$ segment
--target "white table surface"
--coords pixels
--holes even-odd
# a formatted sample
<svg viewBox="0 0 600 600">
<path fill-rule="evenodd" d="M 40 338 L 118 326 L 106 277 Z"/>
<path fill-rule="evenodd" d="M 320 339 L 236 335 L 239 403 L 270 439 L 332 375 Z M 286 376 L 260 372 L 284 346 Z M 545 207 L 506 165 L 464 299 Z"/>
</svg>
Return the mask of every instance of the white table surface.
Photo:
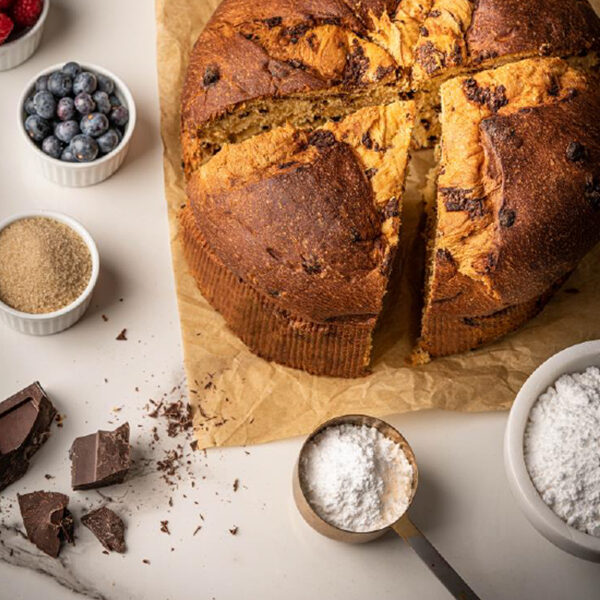
<svg viewBox="0 0 600 600">
<path fill-rule="evenodd" d="M 27 476 L 0 494 L 0 599 L 15 600 L 42 597 L 46 600 L 74 598 L 78 595 L 33 569 L 52 571 L 88 596 L 111 599 L 337 598 L 444 599 L 449 596 L 404 543 L 392 534 L 367 546 L 346 546 L 319 537 L 301 521 L 292 503 L 290 479 L 301 438 L 249 448 L 220 449 L 194 455 L 190 467 L 197 487 L 186 477 L 173 492 L 149 469 L 124 486 L 105 489 L 127 521 L 128 554 L 105 556 L 90 532 L 80 526 L 76 547 L 65 547 L 58 562 L 43 558 L 10 527 L 22 527 L 18 511 L 9 506 L 19 492 L 43 489 L 68 492 L 76 516 L 102 499 L 94 492 L 84 494 L 70 491 L 67 451 L 74 437 L 127 420 L 131 423 L 136 456 L 154 460 L 158 453 L 147 445 L 152 422 L 142 405 L 183 382 L 180 336 L 171 269 L 163 188 L 155 52 L 154 6 L 152 0 L 53 0 L 43 44 L 31 60 L 11 72 L 0 73 L 0 218 L 35 207 L 62 211 L 80 220 L 90 230 L 99 247 L 102 269 L 92 308 L 80 323 L 67 332 L 48 338 L 25 337 L 3 327 L 0 333 L 0 397 L 5 397 L 38 378 L 66 419 L 62 429 L 54 428 L 52 438 L 36 456 Z M 456 414 L 436 411 L 390 418 L 413 444 L 423 478 L 411 516 L 483 599 L 528 599 L 598 598 L 600 567 L 564 554 L 541 537 L 522 516 L 508 490 L 502 463 L 502 437 L 507 414 Z M 26 81 L 47 65 L 72 59 L 100 64 L 124 78 L 137 101 L 139 120 L 127 164 L 111 179 L 87 190 L 64 189 L 48 183 L 33 167 L 17 129 L 15 103 Z M 129 340 L 119 343 L 114 337 L 126 326 Z M 170 536 L 159 531 L 160 520 L 169 520 Z M 201 512 L 204 516 L 203 529 L 193 536 Z M 240 489 L 234 493 L 231 484 L 239 477 Z M 227 531 L 236 524 L 240 530 L 235 537 Z M 23 568 L 8 564 L 5 560 L 27 565 Z"/>
</svg>

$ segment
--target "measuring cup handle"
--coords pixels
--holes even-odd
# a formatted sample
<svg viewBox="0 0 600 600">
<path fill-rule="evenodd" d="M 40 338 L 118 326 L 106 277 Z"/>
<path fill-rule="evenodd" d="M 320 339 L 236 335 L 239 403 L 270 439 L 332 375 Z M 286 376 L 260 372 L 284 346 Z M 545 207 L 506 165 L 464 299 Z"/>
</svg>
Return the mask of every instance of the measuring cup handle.
<svg viewBox="0 0 600 600">
<path fill-rule="evenodd" d="M 461 600 L 481 600 L 477 596 L 460 576 L 450 565 L 414 524 L 410 520 L 406 513 L 392 528 L 407 542 L 433 573 L 454 597 Z"/>
</svg>

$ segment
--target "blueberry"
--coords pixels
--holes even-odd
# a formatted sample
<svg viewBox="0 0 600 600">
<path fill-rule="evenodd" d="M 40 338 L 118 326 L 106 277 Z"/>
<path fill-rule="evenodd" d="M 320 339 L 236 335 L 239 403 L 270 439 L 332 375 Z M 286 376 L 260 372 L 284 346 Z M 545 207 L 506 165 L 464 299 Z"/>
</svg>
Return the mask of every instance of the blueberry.
<svg viewBox="0 0 600 600">
<path fill-rule="evenodd" d="M 57 123 L 54 129 L 54 135 L 61 141 L 65 143 L 70 143 L 73 138 L 80 133 L 79 124 L 74 120 L 68 120 L 66 121 Z"/>
<path fill-rule="evenodd" d="M 65 97 L 60 99 L 57 105 L 56 114 L 60 120 L 65 121 L 73 119 L 76 115 L 76 111 L 73 99 L 69 97 Z"/>
<path fill-rule="evenodd" d="M 80 122 L 80 128 L 83 134 L 90 136 L 95 138 L 105 133 L 109 127 L 109 122 L 107 116 L 98 112 L 94 112 L 83 117 Z"/>
<path fill-rule="evenodd" d="M 56 71 L 49 76 L 48 83 L 48 90 L 58 98 L 61 98 L 71 94 L 73 89 L 73 82 L 70 76 L 60 71 Z"/>
<path fill-rule="evenodd" d="M 64 144 L 56 137 L 54 135 L 50 135 L 43 140 L 42 145 L 42 150 L 48 155 L 52 157 L 57 159 L 61 157 L 64 148 Z"/>
<path fill-rule="evenodd" d="M 116 95 L 112 94 L 109 97 L 109 98 L 111 105 L 113 108 L 121 105 L 122 104 L 120 100 Z"/>
<path fill-rule="evenodd" d="M 65 148 L 62 153 L 60 159 L 66 162 L 77 162 L 77 160 L 70 145 L 66 147 Z"/>
<path fill-rule="evenodd" d="M 82 70 L 81 66 L 76 62 L 71 61 L 67 63 L 62 67 L 61 71 L 73 79 L 79 74 Z"/>
<path fill-rule="evenodd" d="M 49 135 L 51 134 L 51 125 L 47 120 L 37 115 L 29 115 L 25 121 L 25 129 L 31 139 L 36 142 L 40 142 Z"/>
<path fill-rule="evenodd" d="M 109 78 L 101 74 L 96 74 L 98 90 L 104 92 L 108 94 L 112 94 L 114 90 L 114 82 Z"/>
<path fill-rule="evenodd" d="M 73 85 L 73 93 L 78 94 L 84 92 L 88 94 L 92 94 L 96 90 L 97 86 L 97 80 L 96 76 L 92 73 L 85 71 L 80 73 L 75 77 Z"/>
<path fill-rule="evenodd" d="M 124 127 L 127 123 L 129 119 L 129 112 L 127 108 L 123 106 L 120 106 L 113 108 L 110 114 L 110 119 L 113 124 L 120 127 Z"/>
<path fill-rule="evenodd" d="M 85 115 L 90 113 L 94 111 L 96 107 L 95 103 L 92 98 L 90 94 L 83 92 L 75 96 L 74 103 L 75 107 L 80 114 Z"/>
<path fill-rule="evenodd" d="M 71 142 L 71 148 L 74 155 L 78 162 L 88 162 L 92 161 L 97 157 L 99 150 L 96 140 L 86 135 L 76 135 Z"/>
<path fill-rule="evenodd" d="M 42 75 L 37 78 L 37 79 L 35 83 L 35 89 L 36 91 L 40 91 L 47 90 L 48 80 L 48 75 Z"/>
<path fill-rule="evenodd" d="M 110 152 L 116 148 L 121 141 L 119 135 L 115 129 L 110 129 L 105 133 L 97 138 L 97 142 L 102 153 L 106 154 Z"/>
<path fill-rule="evenodd" d="M 111 110 L 111 105 L 108 94 L 105 92 L 100 91 L 96 91 L 92 97 L 96 105 L 98 111 L 104 114 L 109 114 Z"/>
<path fill-rule="evenodd" d="M 34 98 L 35 97 L 31 96 L 25 100 L 24 107 L 25 112 L 30 115 L 35 114 L 36 114 L 36 110 L 34 104 Z"/>
<path fill-rule="evenodd" d="M 53 95 L 48 91 L 40 91 L 35 94 L 33 101 L 36 113 L 41 117 L 45 119 L 51 119 L 54 117 L 56 109 L 56 101 Z"/>
</svg>

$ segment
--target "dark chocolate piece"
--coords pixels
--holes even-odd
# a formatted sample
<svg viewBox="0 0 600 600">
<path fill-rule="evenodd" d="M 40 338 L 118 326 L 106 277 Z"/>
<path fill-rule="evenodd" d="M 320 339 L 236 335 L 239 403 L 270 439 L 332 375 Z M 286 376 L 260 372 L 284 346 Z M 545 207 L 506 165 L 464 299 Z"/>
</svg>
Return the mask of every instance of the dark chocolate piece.
<svg viewBox="0 0 600 600">
<path fill-rule="evenodd" d="M 49 436 L 49 430 L 56 413 L 53 406 L 39 383 L 35 382 L 12 396 L 0 404 L 0 491 L 23 476 L 28 469 L 31 458 L 43 444 Z"/>
<path fill-rule="evenodd" d="M 41 550 L 50 556 L 56 558 L 60 552 L 61 544 L 63 540 L 73 543 L 73 519 L 67 508 L 69 498 L 66 494 L 51 492 L 38 491 L 17 496 L 21 513 L 28 539 Z"/>
<path fill-rule="evenodd" d="M 123 482 L 130 465 L 129 424 L 126 423 L 113 431 L 101 431 L 75 439 L 70 450 L 72 483 L 72 489 L 79 490 L 97 488 Z"/>
<path fill-rule="evenodd" d="M 90 530 L 107 550 L 124 553 L 126 549 L 124 532 L 125 528 L 123 521 L 115 512 L 106 507 L 102 507 L 87 514 L 81 517 L 82 524 Z"/>
</svg>

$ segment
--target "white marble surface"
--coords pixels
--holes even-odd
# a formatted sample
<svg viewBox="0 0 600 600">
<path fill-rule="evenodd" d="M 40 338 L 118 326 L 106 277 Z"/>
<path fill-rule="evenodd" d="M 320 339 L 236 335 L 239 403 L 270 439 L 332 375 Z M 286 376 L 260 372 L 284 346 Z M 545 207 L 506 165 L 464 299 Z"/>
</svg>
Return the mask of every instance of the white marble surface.
<svg viewBox="0 0 600 600">
<path fill-rule="evenodd" d="M 80 324 L 63 334 L 43 339 L 26 337 L 3 328 L 0 334 L 0 396 L 4 397 L 39 378 L 66 419 L 35 458 L 27 476 L 0 494 L 1 539 L 0 552 L 0 600 L 29 600 L 38 596 L 50 600 L 74 598 L 78 595 L 35 570 L 44 570 L 85 595 L 113 600 L 140 599 L 144 600 L 231 598 L 412 598 L 445 599 L 447 594 L 406 546 L 391 535 L 364 547 L 349 547 L 320 538 L 301 521 L 292 504 L 290 478 L 300 439 L 245 449 L 214 450 L 191 457 L 190 472 L 174 491 L 162 482 L 153 466 L 165 448 L 149 448 L 150 430 L 153 424 L 143 407 L 149 398 L 179 397 L 169 390 L 183 382 L 181 350 L 170 260 L 163 189 L 155 59 L 154 9 L 152 0 L 54 0 L 46 34 L 37 56 L 16 70 L 0 74 L 0 217 L 36 207 L 62 211 L 81 220 L 97 240 L 103 268 L 91 310 Z M 466 415 L 432 412 L 391 418 L 414 446 L 423 479 L 412 513 L 415 521 L 484 599 L 598 598 L 600 568 L 562 553 L 538 535 L 519 512 L 507 489 L 501 451 L 505 414 Z M 129 83 L 138 104 L 139 122 L 129 157 L 121 171 L 110 180 L 90 189 L 68 190 L 48 184 L 32 167 L 17 131 L 15 102 L 25 82 L 46 65 L 69 59 L 94 62 L 116 72 Z M 43 557 L 11 527 L 22 528 L 19 516 L 10 505 L 18 492 L 46 489 L 69 492 L 75 515 L 104 501 L 98 494 L 70 491 L 67 452 L 74 437 L 129 419 L 138 465 L 129 484 L 103 490 L 114 499 L 111 505 L 127 519 L 128 554 L 105 556 L 90 532 L 80 526 L 76 547 L 65 547 L 58 562 Z M 114 337 L 126 326 L 129 340 L 119 343 Z M 160 531 L 160 520 L 169 520 L 170 536 Z M 234 493 L 231 484 L 239 477 L 240 489 Z M 233 525 L 240 528 L 236 537 L 228 532 Z M 193 530 L 202 522 L 203 527 L 194 537 Z"/>
</svg>

